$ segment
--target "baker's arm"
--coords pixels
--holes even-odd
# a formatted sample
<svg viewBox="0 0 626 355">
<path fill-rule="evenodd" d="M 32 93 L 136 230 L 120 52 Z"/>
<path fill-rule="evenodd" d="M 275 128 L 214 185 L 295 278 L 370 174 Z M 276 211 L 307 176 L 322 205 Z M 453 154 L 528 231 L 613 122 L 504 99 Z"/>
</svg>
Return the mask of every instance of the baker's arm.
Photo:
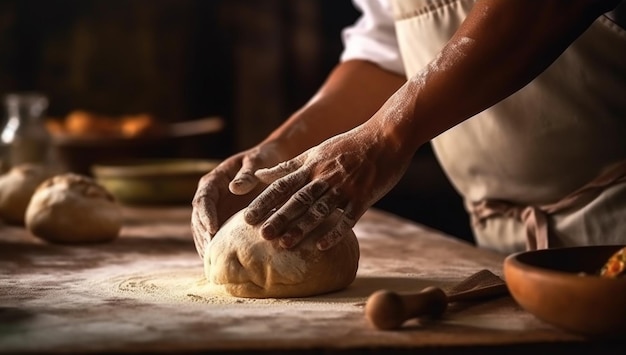
<svg viewBox="0 0 626 355">
<path fill-rule="evenodd" d="M 283 145 L 290 145 L 290 158 L 330 137 L 353 128 L 369 119 L 380 107 L 406 80 L 395 31 L 390 2 L 378 0 L 353 0 L 353 5 L 362 14 L 355 23 L 343 29 L 342 33 L 343 51 L 338 64 L 314 97 L 268 137 L 265 141 L 276 141 Z"/>
<path fill-rule="evenodd" d="M 536 1 L 514 0 L 479 0 L 475 5 L 468 17 L 435 60 L 428 66 L 411 78 L 389 101 L 372 120 L 384 127 L 393 141 L 402 142 L 410 155 L 420 146 L 442 132 L 505 98 L 524 86 L 555 61 L 557 57 L 603 13 L 610 10 L 620 2 L 615 0 L 583 0 L 579 1 L 557 0 Z"/>
<path fill-rule="evenodd" d="M 348 130 L 368 120 L 397 89 L 407 81 L 400 75 L 384 69 L 374 63 L 363 60 L 349 60 L 340 63 L 336 66 L 320 89 L 311 100 L 268 136 L 265 142 L 278 141 L 285 148 L 288 156 L 292 157 L 330 137 Z"/>
<path fill-rule="evenodd" d="M 273 166 L 292 157 L 332 136 L 359 125 L 371 117 L 380 107 L 405 81 L 397 48 L 392 20 L 382 6 L 383 2 L 355 0 L 355 5 L 364 13 L 357 22 L 343 31 L 344 50 L 339 63 L 313 98 L 259 144 L 225 159 L 220 165 L 200 179 L 192 204 L 193 208 L 191 225 L 197 249 L 201 257 L 207 240 L 216 233 L 222 223 L 236 212 L 247 206 L 265 187 L 254 174 L 258 169 Z"/>
<path fill-rule="evenodd" d="M 437 135 L 503 99 L 521 88 L 543 71 L 599 16 L 616 5 L 619 1 L 583 0 L 579 1 L 559 0 L 534 1 L 520 0 L 479 0 L 458 30 L 432 63 L 416 74 L 393 95 L 370 120 L 339 137 L 334 137 L 291 160 L 270 169 L 258 170 L 257 177 L 272 185 L 250 204 L 246 215 L 247 221 L 254 222 L 276 209 L 262 226 L 263 236 L 269 239 L 281 237 L 285 246 L 294 245 L 331 212 L 338 208 L 344 211 L 343 219 L 338 222 L 335 230 L 319 241 L 318 246 L 323 249 L 335 245 L 346 229 L 351 228 L 365 211 L 397 183 L 417 149 Z"/>
<path fill-rule="evenodd" d="M 370 118 L 390 96 L 405 82 L 404 78 L 365 60 L 348 60 L 337 65 L 319 91 L 306 105 L 295 113 L 262 142 L 251 148 L 227 158 L 218 166 L 200 179 L 192 204 L 193 208 L 191 224 L 195 243 L 201 257 L 203 254 L 204 246 L 226 220 L 236 212 L 246 207 L 251 200 L 256 197 L 265 186 L 258 181 L 254 174 L 258 169 L 272 166 L 292 157 L 332 136 L 355 127 Z"/>
</svg>

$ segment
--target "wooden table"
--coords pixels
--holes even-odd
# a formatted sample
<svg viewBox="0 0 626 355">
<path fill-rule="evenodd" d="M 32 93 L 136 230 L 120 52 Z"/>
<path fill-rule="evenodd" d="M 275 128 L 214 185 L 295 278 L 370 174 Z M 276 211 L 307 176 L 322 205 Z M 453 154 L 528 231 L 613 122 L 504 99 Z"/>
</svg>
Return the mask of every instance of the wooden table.
<svg viewBox="0 0 626 355">
<path fill-rule="evenodd" d="M 508 296 L 451 309 L 441 319 L 426 321 L 409 321 L 403 329 L 395 331 L 379 331 L 370 326 L 363 314 L 364 303 L 371 293 L 381 288 L 399 291 L 418 291 L 430 285 L 448 288 L 478 270 L 488 269 L 500 275 L 504 256 L 474 247 L 464 242 L 380 211 L 370 210 L 354 228 L 360 242 L 361 256 L 357 279 L 347 290 L 323 296 L 300 299 L 240 299 L 210 294 L 205 285 L 201 262 L 194 248 L 189 225 L 190 209 L 182 208 L 127 208 L 121 237 L 113 243 L 87 246 L 64 246 L 48 244 L 35 238 L 21 227 L 0 226 L 0 353 L 126 353 L 149 352 L 195 353 L 212 352 L 328 354 L 333 353 L 369 353 L 506 354 L 535 352 L 557 354 L 588 353 L 602 348 L 603 354 L 612 353 L 606 348 L 609 344 L 566 333 L 543 323 L 524 311 Z M 624 344 L 610 344 L 621 355 Z"/>
</svg>

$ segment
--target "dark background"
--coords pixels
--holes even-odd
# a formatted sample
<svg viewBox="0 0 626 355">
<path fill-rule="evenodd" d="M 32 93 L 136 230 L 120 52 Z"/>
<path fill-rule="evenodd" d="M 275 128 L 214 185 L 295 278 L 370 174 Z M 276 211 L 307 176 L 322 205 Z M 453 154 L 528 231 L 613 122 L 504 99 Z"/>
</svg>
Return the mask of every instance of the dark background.
<svg viewBox="0 0 626 355">
<path fill-rule="evenodd" d="M 0 93 L 35 90 L 45 93 L 50 98 L 49 117 L 63 117 L 73 110 L 80 109 L 110 115 L 149 113 L 161 121 L 174 122 L 209 116 L 221 116 L 227 125 L 216 140 L 220 144 L 200 145 L 194 150 L 207 158 L 221 158 L 251 146 L 263 138 L 314 93 L 338 59 L 342 49 L 340 34 L 342 29 L 356 20 L 359 14 L 348 0 L 0 0 Z M 399 184 L 375 206 L 471 241 L 466 215 L 458 195 L 449 184 L 427 145 L 417 153 L 413 165 Z"/>
</svg>

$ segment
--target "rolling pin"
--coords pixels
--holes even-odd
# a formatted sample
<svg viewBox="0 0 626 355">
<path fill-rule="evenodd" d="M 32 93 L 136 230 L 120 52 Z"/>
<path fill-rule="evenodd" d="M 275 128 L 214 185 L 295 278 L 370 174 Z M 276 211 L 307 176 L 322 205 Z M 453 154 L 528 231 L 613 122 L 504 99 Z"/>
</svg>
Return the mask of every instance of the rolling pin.
<svg viewBox="0 0 626 355">
<path fill-rule="evenodd" d="M 369 322 L 375 327 L 379 329 L 387 330 L 400 328 L 407 320 L 423 316 L 438 317 L 444 313 L 450 303 L 462 301 L 469 301 L 503 295 L 508 292 L 505 282 L 499 277 L 488 270 L 481 270 L 461 282 L 447 293 L 443 289 L 433 286 L 425 288 L 419 292 L 402 294 L 388 290 L 380 290 L 373 293 L 368 299 L 365 306 L 365 315 Z"/>
</svg>

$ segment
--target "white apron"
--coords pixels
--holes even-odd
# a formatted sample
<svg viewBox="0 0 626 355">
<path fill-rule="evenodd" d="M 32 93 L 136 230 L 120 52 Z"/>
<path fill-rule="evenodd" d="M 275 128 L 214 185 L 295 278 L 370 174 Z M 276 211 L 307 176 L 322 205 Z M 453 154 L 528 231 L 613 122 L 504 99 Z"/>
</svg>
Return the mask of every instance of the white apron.
<svg viewBox="0 0 626 355">
<path fill-rule="evenodd" d="M 602 15 L 542 74 L 522 89 L 501 102 L 447 131 L 432 140 L 434 152 L 447 175 L 464 200 L 471 217 L 474 234 L 478 245 L 507 253 L 529 249 L 594 244 L 626 243 L 626 32 Z M 411 77 L 431 62 L 454 33 L 474 5 L 474 0 L 394 0 L 393 4 L 397 35 L 407 75 Z"/>
</svg>

